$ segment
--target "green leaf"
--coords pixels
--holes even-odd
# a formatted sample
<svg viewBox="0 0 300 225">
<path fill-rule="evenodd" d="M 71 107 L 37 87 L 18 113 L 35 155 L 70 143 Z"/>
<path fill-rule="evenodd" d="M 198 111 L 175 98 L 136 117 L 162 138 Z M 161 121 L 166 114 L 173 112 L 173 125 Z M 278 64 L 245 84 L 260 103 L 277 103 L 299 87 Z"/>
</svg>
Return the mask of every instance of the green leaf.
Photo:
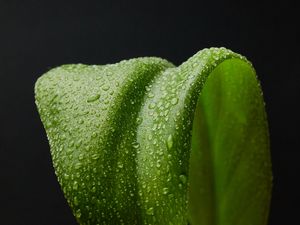
<svg viewBox="0 0 300 225">
<path fill-rule="evenodd" d="M 55 171 L 67 200 L 80 224 L 112 224 L 195 225 L 262 225 L 267 223 L 271 188 L 271 169 L 268 130 L 262 93 L 253 68 L 245 58 L 224 48 L 213 48 L 200 51 L 177 68 L 167 61 L 159 58 L 150 57 L 125 60 L 119 63 L 102 66 L 74 65 L 66 65 L 53 69 L 38 79 L 35 88 L 37 106 L 49 140 Z"/>
</svg>

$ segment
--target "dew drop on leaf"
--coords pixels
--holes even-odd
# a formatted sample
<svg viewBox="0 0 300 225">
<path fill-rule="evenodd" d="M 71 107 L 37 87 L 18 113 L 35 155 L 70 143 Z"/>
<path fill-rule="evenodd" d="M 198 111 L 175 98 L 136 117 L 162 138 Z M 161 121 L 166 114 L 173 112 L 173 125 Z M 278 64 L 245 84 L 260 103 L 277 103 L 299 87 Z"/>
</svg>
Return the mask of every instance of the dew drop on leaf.
<svg viewBox="0 0 300 225">
<path fill-rule="evenodd" d="M 98 154 L 94 154 L 90 157 L 92 157 L 92 159 L 96 160 L 100 157 L 99 156 Z"/>
<path fill-rule="evenodd" d="M 81 217 L 81 213 L 80 209 L 78 209 L 75 214 L 77 218 L 80 218 Z"/>
<path fill-rule="evenodd" d="M 154 215 L 154 211 L 153 207 L 149 207 L 151 208 L 148 208 L 146 212 L 148 216 L 149 215 Z"/>
<path fill-rule="evenodd" d="M 143 120 L 142 117 L 138 117 L 136 120 L 137 125 L 141 124 Z"/>
<path fill-rule="evenodd" d="M 156 167 L 159 168 L 161 167 L 161 164 L 159 160 L 158 160 L 156 164 Z"/>
<path fill-rule="evenodd" d="M 135 149 L 136 149 L 140 147 L 139 143 L 135 142 L 134 141 L 133 146 Z"/>
<path fill-rule="evenodd" d="M 89 103 L 93 102 L 99 99 L 100 97 L 99 93 L 98 95 L 97 93 L 96 95 L 90 96 L 87 100 L 88 104 Z"/>
<path fill-rule="evenodd" d="M 182 175 L 179 176 L 180 181 L 184 184 L 187 182 L 187 177 L 186 176 L 182 174 Z"/>
<path fill-rule="evenodd" d="M 108 91 L 110 89 L 109 85 L 105 85 L 101 88 L 105 91 Z"/>
<path fill-rule="evenodd" d="M 166 194 L 164 195 L 168 194 L 168 188 L 163 188 L 163 194 Z"/>
<path fill-rule="evenodd" d="M 179 98 L 175 97 L 171 99 L 171 103 L 172 105 L 176 105 L 178 103 L 178 99 Z"/>
<path fill-rule="evenodd" d="M 76 196 L 74 198 L 74 205 L 78 206 L 79 202 L 78 204 L 78 200 Z"/>
<path fill-rule="evenodd" d="M 150 108 L 148 109 L 152 109 L 155 108 L 155 103 L 151 102 L 153 103 L 150 103 L 148 107 Z"/>
<path fill-rule="evenodd" d="M 119 162 L 116 164 L 118 164 L 118 168 L 123 168 L 123 163 Z"/>
<path fill-rule="evenodd" d="M 78 188 L 78 182 L 76 180 L 73 185 L 73 190 L 77 190 Z"/>
<path fill-rule="evenodd" d="M 166 144 L 167 144 L 167 148 L 170 150 L 173 146 L 173 136 L 170 134 L 167 139 Z"/>
</svg>

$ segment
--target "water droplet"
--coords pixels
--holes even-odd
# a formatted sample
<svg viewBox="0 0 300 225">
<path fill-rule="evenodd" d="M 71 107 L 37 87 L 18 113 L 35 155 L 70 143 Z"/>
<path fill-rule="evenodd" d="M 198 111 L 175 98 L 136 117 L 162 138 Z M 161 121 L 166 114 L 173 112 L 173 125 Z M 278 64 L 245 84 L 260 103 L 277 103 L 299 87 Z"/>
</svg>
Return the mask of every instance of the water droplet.
<svg viewBox="0 0 300 225">
<path fill-rule="evenodd" d="M 64 177 L 67 181 L 69 179 L 69 175 L 65 173 L 64 172 Z"/>
<path fill-rule="evenodd" d="M 77 190 L 78 188 L 78 182 L 76 180 L 73 185 L 73 190 Z"/>
<path fill-rule="evenodd" d="M 146 212 L 148 216 L 149 215 L 154 215 L 154 211 L 153 207 L 149 207 L 151 208 L 148 208 Z"/>
<path fill-rule="evenodd" d="M 184 184 L 186 184 L 187 180 L 187 177 L 186 176 L 182 174 L 182 175 L 179 176 L 180 181 Z"/>
<path fill-rule="evenodd" d="M 164 195 L 168 194 L 168 188 L 163 188 L 163 194 L 166 194 Z"/>
<path fill-rule="evenodd" d="M 175 194 L 170 194 L 167 196 L 171 199 L 173 199 L 174 195 Z"/>
<path fill-rule="evenodd" d="M 74 146 L 74 141 L 70 141 L 68 146 L 71 148 Z"/>
<path fill-rule="evenodd" d="M 97 137 L 97 133 L 95 132 L 93 132 L 91 136 L 93 138 Z"/>
<path fill-rule="evenodd" d="M 157 128 L 157 124 L 154 124 L 152 129 L 154 132 Z"/>
<path fill-rule="evenodd" d="M 81 168 L 82 164 L 79 162 L 75 164 L 75 168 L 76 170 L 80 168 Z"/>
<path fill-rule="evenodd" d="M 110 85 L 105 85 L 101 88 L 105 91 L 108 91 L 110 87 L 108 86 Z"/>
<path fill-rule="evenodd" d="M 138 117 L 136 120 L 137 125 L 141 124 L 143 120 L 142 117 Z"/>
<path fill-rule="evenodd" d="M 121 162 L 119 162 L 117 163 L 119 168 L 123 168 L 123 163 Z"/>
<path fill-rule="evenodd" d="M 97 95 L 90 96 L 87 100 L 88 103 L 93 102 L 99 99 L 100 97 L 100 95 L 99 94 L 95 94 Z"/>
<path fill-rule="evenodd" d="M 80 209 L 78 209 L 75 214 L 77 218 L 80 218 L 81 217 L 81 213 Z"/>
<path fill-rule="evenodd" d="M 79 157 L 78 156 L 79 160 L 81 160 L 85 157 L 84 156 L 82 153 L 78 155 L 80 156 Z"/>
<path fill-rule="evenodd" d="M 161 167 L 161 164 L 159 159 L 156 164 L 156 167 L 159 168 Z"/>
<path fill-rule="evenodd" d="M 46 124 L 46 128 L 50 128 L 52 125 L 51 121 L 47 121 Z"/>
<path fill-rule="evenodd" d="M 98 154 L 94 154 L 90 157 L 92 157 L 92 159 L 96 160 L 100 157 L 99 156 Z"/>
<path fill-rule="evenodd" d="M 102 102 L 106 105 L 110 102 L 109 99 L 106 99 Z"/>
<path fill-rule="evenodd" d="M 166 144 L 167 144 L 167 148 L 170 150 L 173 146 L 173 138 L 171 134 L 170 134 L 167 139 Z"/>
<path fill-rule="evenodd" d="M 78 206 L 79 202 L 78 204 L 78 200 L 76 196 L 74 198 L 74 205 L 77 206 Z"/>
<path fill-rule="evenodd" d="M 176 105 L 178 103 L 178 99 L 179 98 L 175 97 L 171 99 L 171 103 L 172 105 Z"/>
<path fill-rule="evenodd" d="M 148 95 L 149 98 L 153 98 L 154 96 L 154 95 L 151 91 Z"/>
<path fill-rule="evenodd" d="M 136 142 L 134 142 L 132 143 L 134 148 L 136 149 L 140 147 L 140 144 Z"/>
<path fill-rule="evenodd" d="M 150 108 L 148 109 L 152 109 L 155 108 L 155 103 L 151 102 L 148 107 Z"/>
</svg>

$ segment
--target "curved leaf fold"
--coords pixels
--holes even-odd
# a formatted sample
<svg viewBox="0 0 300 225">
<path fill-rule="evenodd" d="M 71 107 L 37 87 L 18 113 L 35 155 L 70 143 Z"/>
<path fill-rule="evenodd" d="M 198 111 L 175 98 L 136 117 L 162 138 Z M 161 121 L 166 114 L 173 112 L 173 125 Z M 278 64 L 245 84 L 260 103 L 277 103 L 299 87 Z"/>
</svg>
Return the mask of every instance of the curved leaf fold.
<svg viewBox="0 0 300 225">
<path fill-rule="evenodd" d="M 211 48 L 200 51 L 178 67 L 165 60 L 153 57 L 137 58 L 103 66 L 75 64 L 62 66 L 51 70 L 38 79 L 35 87 L 36 103 L 49 140 L 55 171 L 67 200 L 80 224 L 120 224 L 205 225 L 261 225 L 266 224 L 269 205 L 271 185 L 271 165 L 270 160 L 268 130 L 262 95 L 254 70 L 249 62 L 243 57 L 224 48 Z"/>
</svg>

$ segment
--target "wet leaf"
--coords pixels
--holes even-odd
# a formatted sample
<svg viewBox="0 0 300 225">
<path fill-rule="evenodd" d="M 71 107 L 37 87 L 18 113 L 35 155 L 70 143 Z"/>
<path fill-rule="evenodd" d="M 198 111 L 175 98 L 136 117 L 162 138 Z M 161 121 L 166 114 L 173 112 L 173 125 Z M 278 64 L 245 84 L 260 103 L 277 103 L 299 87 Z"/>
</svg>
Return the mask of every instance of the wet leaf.
<svg viewBox="0 0 300 225">
<path fill-rule="evenodd" d="M 35 88 L 37 106 L 49 140 L 55 171 L 66 198 L 80 224 L 156 224 L 227 225 L 266 225 L 269 206 L 271 185 L 271 169 L 268 130 L 262 94 L 252 65 L 243 57 L 224 48 L 212 48 L 200 51 L 178 67 L 165 60 L 153 57 L 137 58 L 103 66 L 75 64 L 62 66 L 51 70 L 38 79 Z"/>
</svg>

